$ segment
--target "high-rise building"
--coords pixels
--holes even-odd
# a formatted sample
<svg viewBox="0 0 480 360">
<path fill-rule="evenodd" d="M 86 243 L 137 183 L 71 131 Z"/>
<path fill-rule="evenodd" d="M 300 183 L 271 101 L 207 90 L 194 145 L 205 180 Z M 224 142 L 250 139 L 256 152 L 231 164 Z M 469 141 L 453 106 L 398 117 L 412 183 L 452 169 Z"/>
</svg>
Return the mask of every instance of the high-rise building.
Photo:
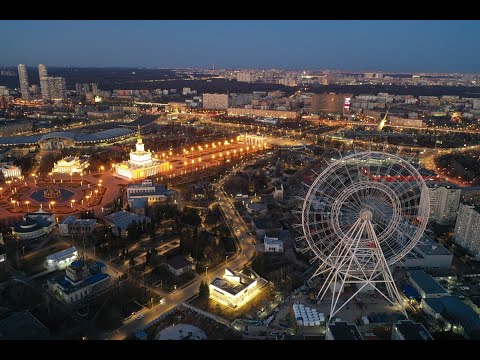
<svg viewBox="0 0 480 360">
<path fill-rule="evenodd" d="M 99 90 L 98 88 L 98 84 L 96 83 L 92 83 L 91 85 L 92 89 L 92 93 L 95 95 L 97 95 Z"/>
<path fill-rule="evenodd" d="M 430 202 L 430 213 L 429 220 L 444 225 L 453 224 L 456 218 L 462 191 L 458 186 L 450 183 L 428 183 Z"/>
<path fill-rule="evenodd" d="M 479 209 L 473 205 L 460 204 L 454 231 L 454 242 L 464 248 L 477 259 L 480 259 L 480 216 Z"/>
<path fill-rule="evenodd" d="M 51 99 L 50 98 L 49 93 L 49 84 L 47 79 L 48 75 L 47 67 L 43 64 L 39 64 L 38 67 L 40 84 L 42 99 L 47 100 Z"/>
<path fill-rule="evenodd" d="M 82 84 L 78 83 L 76 83 L 75 86 L 75 88 L 77 96 L 80 95 L 81 95 L 82 91 Z"/>
<path fill-rule="evenodd" d="M 252 82 L 252 74 L 247 72 L 240 72 L 238 73 L 237 74 L 237 81 L 240 82 L 248 82 L 248 83 Z"/>
<path fill-rule="evenodd" d="M 312 96 L 311 104 L 312 112 L 317 113 L 326 113 L 343 114 L 346 104 L 346 99 L 349 99 L 353 96 L 350 94 L 339 94 L 332 93 L 328 94 L 316 94 Z"/>
<path fill-rule="evenodd" d="M 90 85 L 88 83 L 84 83 L 83 88 L 84 93 L 86 93 L 90 92 Z"/>
<path fill-rule="evenodd" d="M 203 109 L 220 110 L 227 110 L 228 108 L 228 95 L 226 94 L 210 94 L 207 93 L 203 94 Z"/>
<path fill-rule="evenodd" d="M 66 100 L 66 82 L 65 78 L 61 77 L 54 77 L 48 79 L 52 79 L 48 81 L 53 85 L 53 88 L 51 84 L 50 95 L 52 100 Z"/>
<path fill-rule="evenodd" d="M 28 80 L 27 69 L 25 64 L 19 64 L 18 67 L 18 71 L 19 77 L 20 87 L 22 98 L 27 100 L 30 99 L 29 88 Z"/>
</svg>

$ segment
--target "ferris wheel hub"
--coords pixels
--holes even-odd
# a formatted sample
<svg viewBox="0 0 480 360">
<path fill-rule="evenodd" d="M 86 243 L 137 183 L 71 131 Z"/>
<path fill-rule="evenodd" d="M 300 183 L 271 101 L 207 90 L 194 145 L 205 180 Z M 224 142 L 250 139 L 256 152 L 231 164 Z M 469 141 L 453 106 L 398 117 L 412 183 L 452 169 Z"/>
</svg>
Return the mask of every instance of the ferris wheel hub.
<svg viewBox="0 0 480 360">
<path fill-rule="evenodd" d="M 372 212 L 370 210 L 366 209 L 362 209 L 360 213 L 360 217 L 361 219 L 366 221 L 368 220 L 372 220 L 373 216 Z"/>
</svg>

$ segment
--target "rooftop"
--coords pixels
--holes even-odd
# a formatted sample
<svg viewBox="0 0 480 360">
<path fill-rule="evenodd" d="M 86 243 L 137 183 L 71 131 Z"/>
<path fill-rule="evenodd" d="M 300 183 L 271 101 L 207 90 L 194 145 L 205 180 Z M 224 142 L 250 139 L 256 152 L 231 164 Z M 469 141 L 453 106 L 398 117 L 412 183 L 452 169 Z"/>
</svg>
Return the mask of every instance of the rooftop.
<svg viewBox="0 0 480 360">
<path fill-rule="evenodd" d="M 426 182 L 427 186 L 430 188 L 436 188 L 445 187 L 451 189 L 460 189 L 460 187 L 452 183 L 446 182 Z"/>
<path fill-rule="evenodd" d="M 177 270 L 182 269 L 184 268 L 192 265 L 192 263 L 185 258 L 185 257 L 181 255 L 177 255 L 167 260 L 167 264 L 171 266 L 173 268 Z"/>
<path fill-rule="evenodd" d="M 16 313 L 3 320 L 0 320 L 0 340 L 43 340 L 48 338 L 50 334 L 49 329 L 46 327 L 28 311 Z"/>
<path fill-rule="evenodd" d="M 246 275 L 241 272 L 234 271 L 229 268 L 225 268 L 225 274 L 223 279 L 216 277 L 210 284 L 225 291 L 233 295 L 237 294 L 245 289 L 257 280 Z"/>
<path fill-rule="evenodd" d="M 123 128 L 115 128 L 93 133 L 82 133 L 70 131 L 56 132 L 52 132 L 45 134 L 40 134 L 28 136 L 18 136 L 4 137 L 0 138 L 0 146 L 13 145 L 20 145 L 35 144 L 41 141 L 47 141 L 56 138 L 60 138 L 69 139 L 76 142 L 95 142 L 104 141 L 115 138 L 132 134 L 135 132 L 131 129 Z"/>
<path fill-rule="evenodd" d="M 334 340 L 362 340 L 362 337 L 356 325 L 348 323 L 344 321 L 337 322 L 328 324 L 328 328 L 333 336 Z"/>
<path fill-rule="evenodd" d="M 427 294 L 441 294 L 448 295 L 448 293 L 433 277 L 426 273 L 422 270 L 409 270 L 408 273 L 414 282 Z"/>
<path fill-rule="evenodd" d="M 145 220 L 150 223 L 150 218 L 145 216 L 139 215 L 123 210 L 118 212 L 110 214 L 111 215 L 106 216 L 106 219 L 110 222 L 116 226 L 120 227 L 122 230 L 126 230 L 127 228 L 133 221 L 142 222 Z"/>
<path fill-rule="evenodd" d="M 277 228 L 278 229 L 282 229 L 282 225 L 275 219 L 271 218 L 268 218 L 264 219 L 256 219 L 252 220 L 252 221 L 257 229 L 273 229 Z"/>
<path fill-rule="evenodd" d="M 446 296 L 439 298 L 431 298 L 423 299 L 427 305 L 437 313 L 441 314 L 447 321 L 458 323 L 464 328 L 465 332 L 475 339 L 480 339 L 480 318 L 476 312 L 469 306 L 463 302 L 456 296 Z"/>
<path fill-rule="evenodd" d="M 423 324 L 414 322 L 410 320 L 402 320 L 394 324 L 395 328 L 401 333 L 405 340 L 433 340 L 433 338 Z"/>
<path fill-rule="evenodd" d="M 74 255 L 77 251 L 78 250 L 74 247 L 71 247 L 64 250 L 48 255 L 46 258 L 47 262 L 48 260 L 57 261 L 62 260 L 66 258 L 68 258 Z"/>
</svg>

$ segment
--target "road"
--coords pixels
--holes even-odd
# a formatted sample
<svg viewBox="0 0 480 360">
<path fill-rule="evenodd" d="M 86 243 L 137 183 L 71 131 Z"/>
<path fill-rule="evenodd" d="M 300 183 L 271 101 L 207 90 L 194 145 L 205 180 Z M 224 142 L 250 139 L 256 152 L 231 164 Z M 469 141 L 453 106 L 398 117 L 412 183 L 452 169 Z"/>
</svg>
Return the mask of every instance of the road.
<svg viewBox="0 0 480 360">
<path fill-rule="evenodd" d="M 237 212 L 229 196 L 223 190 L 223 186 L 233 172 L 232 171 L 213 185 L 215 190 L 215 197 L 219 204 L 221 210 L 230 228 L 239 230 L 233 234 L 237 239 L 240 245 L 238 253 L 230 259 L 226 259 L 225 263 L 213 269 L 209 269 L 206 273 L 198 277 L 186 287 L 178 289 L 169 294 L 163 293 L 165 302 L 149 310 L 147 309 L 141 312 L 145 315 L 140 319 L 133 317 L 124 323 L 121 327 L 110 333 L 104 333 L 102 339 L 113 340 L 123 340 L 133 332 L 143 328 L 149 323 L 178 304 L 184 302 L 198 293 L 199 286 L 202 281 L 210 282 L 214 277 L 221 277 L 224 275 L 226 266 L 235 270 L 240 270 L 254 258 L 256 250 L 255 243 L 255 238 L 248 234 L 249 231 L 241 216 Z M 241 170 L 245 166 L 250 165 L 256 161 L 254 159 L 241 165 L 237 170 Z M 153 288 L 156 293 L 159 290 Z"/>
</svg>

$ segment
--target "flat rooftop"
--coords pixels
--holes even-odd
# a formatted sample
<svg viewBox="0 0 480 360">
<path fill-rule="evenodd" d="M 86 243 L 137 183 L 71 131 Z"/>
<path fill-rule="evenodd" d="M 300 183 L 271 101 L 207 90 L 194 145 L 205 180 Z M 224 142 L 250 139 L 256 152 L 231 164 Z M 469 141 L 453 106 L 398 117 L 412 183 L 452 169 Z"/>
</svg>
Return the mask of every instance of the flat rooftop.
<svg viewBox="0 0 480 360">
<path fill-rule="evenodd" d="M 394 324 L 397 330 L 401 333 L 405 340 L 433 340 L 433 338 L 424 326 L 424 325 L 420 323 L 416 323 L 410 320 L 403 320 Z"/>
<path fill-rule="evenodd" d="M 334 340 L 363 340 L 363 339 L 356 325 L 348 323 L 343 321 L 333 323 L 329 324 L 328 323 L 328 327 L 333 336 Z"/>
<path fill-rule="evenodd" d="M 448 293 L 433 277 L 426 273 L 422 270 L 409 270 L 408 273 L 412 280 L 427 294 L 441 294 L 448 295 Z"/>
<path fill-rule="evenodd" d="M 210 284 L 229 293 L 235 295 L 242 291 L 253 283 L 257 279 L 253 279 L 240 272 L 235 271 L 228 268 L 225 271 L 225 275 L 223 279 L 216 277 Z"/>
<path fill-rule="evenodd" d="M 28 311 L 22 311 L 14 314 L 5 319 L 0 320 L 0 340 L 43 340 L 48 339 L 50 333 L 48 328 L 46 327 Z"/>
</svg>

